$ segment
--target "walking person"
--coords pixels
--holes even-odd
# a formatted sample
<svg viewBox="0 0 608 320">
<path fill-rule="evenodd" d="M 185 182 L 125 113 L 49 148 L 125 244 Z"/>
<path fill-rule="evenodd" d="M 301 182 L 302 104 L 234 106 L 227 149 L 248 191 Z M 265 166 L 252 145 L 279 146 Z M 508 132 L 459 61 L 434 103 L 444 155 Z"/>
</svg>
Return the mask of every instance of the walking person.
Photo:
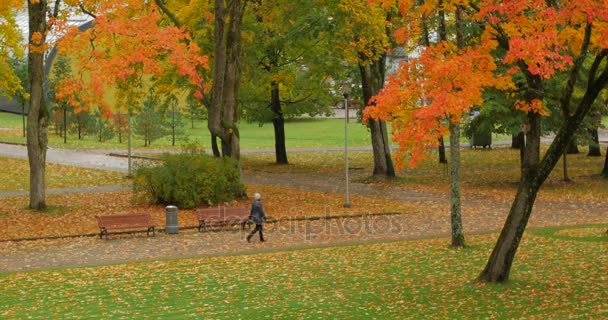
<svg viewBox="0 0 608 320">
<path fill-rule="evenodd" d="M 255 233 L 259 231 L 260 242 L 264 242 L 265 240 L 263 236 L 263 223 L 266 218 L 265 215 L 261 200 L 261 195 L 258 193 L 254 193 L 254 201 L 251 206 L 250 217 L 251 221 L 256 225 L 254 229 L 247 237 L 247 241 L 250 242 Z"/>
</svg>

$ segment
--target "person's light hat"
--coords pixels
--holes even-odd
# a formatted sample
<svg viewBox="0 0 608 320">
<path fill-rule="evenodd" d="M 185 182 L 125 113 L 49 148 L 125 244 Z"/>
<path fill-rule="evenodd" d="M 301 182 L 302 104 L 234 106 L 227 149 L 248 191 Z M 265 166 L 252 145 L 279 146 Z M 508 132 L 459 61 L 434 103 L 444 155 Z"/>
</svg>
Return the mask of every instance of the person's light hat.
<svg viewBox="0 0 608 320">
<path fill-rule="evenodd" d="M 261 199 L 261 195 L 259 193 L 255 193 L 254 195 L 254 199 L 256 200 L 260 200 Z"/>
</svg>

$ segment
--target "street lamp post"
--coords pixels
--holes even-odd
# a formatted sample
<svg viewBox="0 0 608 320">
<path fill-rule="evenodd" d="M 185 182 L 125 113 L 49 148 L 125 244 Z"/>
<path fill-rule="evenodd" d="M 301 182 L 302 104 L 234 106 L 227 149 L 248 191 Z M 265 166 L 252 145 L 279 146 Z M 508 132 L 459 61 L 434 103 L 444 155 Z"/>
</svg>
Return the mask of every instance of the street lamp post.
<svg viewBox="0 0 608 320">
<path fill-rule="evenodd" d="M 350 208 L 351 206 L 349 199 L 349 175 L 348 152 L 348 99 L 350 92 L 350 88 L 349 84 L 344 84 L 343 89 L 344 102 L 345 112 L 344 116 L 345 120 L 345 202 L 343 206 L 345 208 Z"/>
</svg>

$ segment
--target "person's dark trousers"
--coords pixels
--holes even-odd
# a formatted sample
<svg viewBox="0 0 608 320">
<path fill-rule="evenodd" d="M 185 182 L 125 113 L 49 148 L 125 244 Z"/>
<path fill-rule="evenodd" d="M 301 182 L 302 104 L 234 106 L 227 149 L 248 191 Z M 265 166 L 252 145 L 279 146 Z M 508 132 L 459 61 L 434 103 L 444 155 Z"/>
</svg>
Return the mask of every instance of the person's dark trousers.
<svg viewBox="0 0 608 320">
<path fill-rule="evenodd" d="M 265 241 L 263 237 L 263 225 L 261 224 L 256 224 L 256 226 L 252 232 L 247 236 L 247 241 L 249 242 L 251 238 L 252 238 L 255 233 L 259 231 L 260 241 Z"/>
</svg>

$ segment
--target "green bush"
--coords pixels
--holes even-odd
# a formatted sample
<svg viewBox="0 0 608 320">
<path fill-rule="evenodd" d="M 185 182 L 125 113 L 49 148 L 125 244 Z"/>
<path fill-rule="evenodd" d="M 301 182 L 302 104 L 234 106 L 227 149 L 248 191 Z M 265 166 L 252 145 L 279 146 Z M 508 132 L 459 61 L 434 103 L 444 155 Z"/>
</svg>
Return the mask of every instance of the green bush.
<svg viewBox="0 0 608 320">
<path fill-rule="evenodd" d="M 133 186 L 136 197 L 143 198 L 155 204 L 175 205 L 181 208 L 193 208 L 203 204 L 213 205 L 234 200 L 236 198 L 245 196 L 245 187 L 241 180 L 237 162 L 231 159 L 223 158 L 219 159 L 206 154 L 198 153 L 182 153 L 184 154 L 163 155 L 161 164 L 145 164 L 137 168 L 134 173 L 134 182 Z"/>
</svg>

